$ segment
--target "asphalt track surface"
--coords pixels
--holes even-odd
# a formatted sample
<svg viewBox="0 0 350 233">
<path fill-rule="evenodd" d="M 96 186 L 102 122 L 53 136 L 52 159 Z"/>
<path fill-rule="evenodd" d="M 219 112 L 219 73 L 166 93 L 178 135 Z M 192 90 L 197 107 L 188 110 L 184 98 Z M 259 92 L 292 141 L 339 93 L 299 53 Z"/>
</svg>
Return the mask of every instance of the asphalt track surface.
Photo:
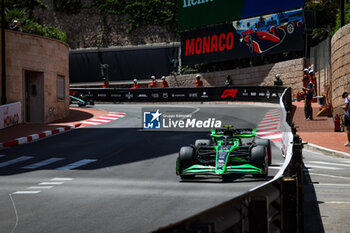
<svg viewBox="0 0 350 233">
<path fill-rule="evenodd" d="M 279 143 L 273 143 L 272 152 L 273 158 L 268 179 L 256 179 L 249 176 L 237 177 L 224 181 L 214 178 L 204 178 L 182 183 L 175 173 L 175 163 L 180 146 L 192 144 L 199 138 L 208 138 L 208 132 L 158 131 L 148 131 L 140 130 L 141 122 L 141 105 L 114 105 L 96 105 L 95 108 L 111 111 L 126 112 L 127 116 L 121 119 L 100 125 L 82 128 L 32 143 L 0 151 L 0 232 L 21 232 L 26 233 L 49 232 L 148 232 L 178 221 L 247 192 L 252 188 L 264 183 L 275 175 L 283 162 Z M 183 113 L 199 112 L 205 116 L 220 118 L 234 123 L 236 127 L 256 127 L 267 111 L 280 106 L 269 104 L 204 104 L 192 105 L 170 105 Z"/>
</svg>

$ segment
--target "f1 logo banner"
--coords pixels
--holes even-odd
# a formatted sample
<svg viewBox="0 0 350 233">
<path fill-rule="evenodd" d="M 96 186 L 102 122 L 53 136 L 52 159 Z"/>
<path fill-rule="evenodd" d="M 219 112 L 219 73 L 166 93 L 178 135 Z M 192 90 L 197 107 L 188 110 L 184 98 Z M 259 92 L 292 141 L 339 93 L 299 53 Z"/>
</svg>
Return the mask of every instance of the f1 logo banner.
<svg viewBox="0 0 350 233">
<path fill-rule="evenodd" d="M 224 90 L 224 91 L 221 96 L 221 98 L 226 98 L 228 97 L 235 98 L 235 97 L 237 93 L 238 89 L 228 89 Z"/>
<path fill-rule="evenodd" d="M 300 51 L 304 49 L 303 14 L 303 9 L 299 9 L 239 20 L 228 23 L 200 29 L 181 33 L 181 55 L 182 63 L 186 65 L 215 62 L 260 55 L 279 53 L 287 51 Z"/>
</svg>

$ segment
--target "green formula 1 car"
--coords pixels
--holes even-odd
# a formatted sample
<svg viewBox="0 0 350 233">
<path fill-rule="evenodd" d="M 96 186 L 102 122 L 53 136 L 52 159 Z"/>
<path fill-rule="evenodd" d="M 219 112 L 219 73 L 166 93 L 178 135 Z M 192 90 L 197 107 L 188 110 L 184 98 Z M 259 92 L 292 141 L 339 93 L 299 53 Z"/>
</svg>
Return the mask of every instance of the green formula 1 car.
<svg viewBox="0 0 350 233">
<path fill-rule="evenodd" d="M 179 155 L 177 160 L 176 173 L 183 179 L 187 179 L 192 178 L 196 175 L 213 175 L 225 177 L 225 175 L 234 174 L 251 174 L 255 177 L 267 177 L 268 173 L 268 166 L 271 165 L 271 145 L 269 139 L 256 139 L 256 129 L 235 129 L 231 126 L 226 126 L 222 129 L 212 129 L 210 134 L 211 140 L 207 139 L 202 139 L 196 140 L 195 145 L 185 146 L 180 149 Z M 254 138 L 251 142 L 246 143 L 242 140 L 246 138 Z"/>
</svg>

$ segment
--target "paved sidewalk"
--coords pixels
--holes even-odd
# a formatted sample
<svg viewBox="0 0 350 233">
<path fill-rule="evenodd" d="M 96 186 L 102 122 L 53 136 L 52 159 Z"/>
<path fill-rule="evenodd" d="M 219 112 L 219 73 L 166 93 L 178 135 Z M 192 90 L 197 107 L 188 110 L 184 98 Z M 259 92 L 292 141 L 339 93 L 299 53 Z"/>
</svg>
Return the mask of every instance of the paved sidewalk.
<svg viewBox="0 0 350 233">
<path fill-rule="evenodd" d="M 320 104 L 316 103 L 312 103 L 313 111 L 313 120 L 305 120 L 304 113 L 304 103 L 300 102 L 293 102 L 295 109 L 293 120 L 294 124 L 298 127 L 297 130 L 297 134 L 299 134 L 303 141 L 308 142 L 310 145 L 305 145 L 305 149 L 307 149 L 322 153 L 324 154 L 337 156 L 342 157 L 350 157 L 350 147 L 345 147 L 344 145 L 347 141 L 347 136 L 345 132 L 334 132 L 334 127 L 333 118 L 324 116 L 320 117 L 316 117 L 316 115 L 319 111 Z"/>
<path fill-rule="evenodd" d="M 92 118 L 97 118 L 108 114 L 108 111 L 99 110 L 87 108 L 78 108 L 70 107 L 70 112 L 68 116 L 58 121 L 52 123 L 44 124 L 38 124 L 34 123 L 26 124 L 22 124 L 0 130 L 0 143 L 12 142 L 14 140 L 19 138 L 26 137 L 29 135 L 38 134 L 45 131 L 52 131 L 58 128 L 64 128 L 67 130 L 71 129 L 71 126 L 78 127 L 82 124 L 80 123 Z"/>
</svg>

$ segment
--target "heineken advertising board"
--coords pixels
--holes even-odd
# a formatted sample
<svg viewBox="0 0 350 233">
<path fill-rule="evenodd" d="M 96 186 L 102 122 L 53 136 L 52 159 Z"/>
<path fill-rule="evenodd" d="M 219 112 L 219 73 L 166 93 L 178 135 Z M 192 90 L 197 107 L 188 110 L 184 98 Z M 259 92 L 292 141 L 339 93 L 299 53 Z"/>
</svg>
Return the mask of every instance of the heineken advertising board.
<svg viewBox="0 0 350 233">
<path fill-rule="evenodd" d="M 304 32 L 303 9 L 298 9 L 278 13 L 244 19 L 218 25 L 185 32 L 181 33 L 181 57 L 183 65 L 206 63 L 229 60 L 246 57 L 260 55 L 279 53 L 287 51 L 300 51 L 304 49 Z"/>
<path fill-rule="evenodd" d="M 234 20 L 256 16 L 276 12 L 302 7 L 304 6 L 304 0 L 177 0 L 178 12 L 178 27 L 179 31 L 183 31 L 214 24 L 222 23 Z"/>
</svg>

